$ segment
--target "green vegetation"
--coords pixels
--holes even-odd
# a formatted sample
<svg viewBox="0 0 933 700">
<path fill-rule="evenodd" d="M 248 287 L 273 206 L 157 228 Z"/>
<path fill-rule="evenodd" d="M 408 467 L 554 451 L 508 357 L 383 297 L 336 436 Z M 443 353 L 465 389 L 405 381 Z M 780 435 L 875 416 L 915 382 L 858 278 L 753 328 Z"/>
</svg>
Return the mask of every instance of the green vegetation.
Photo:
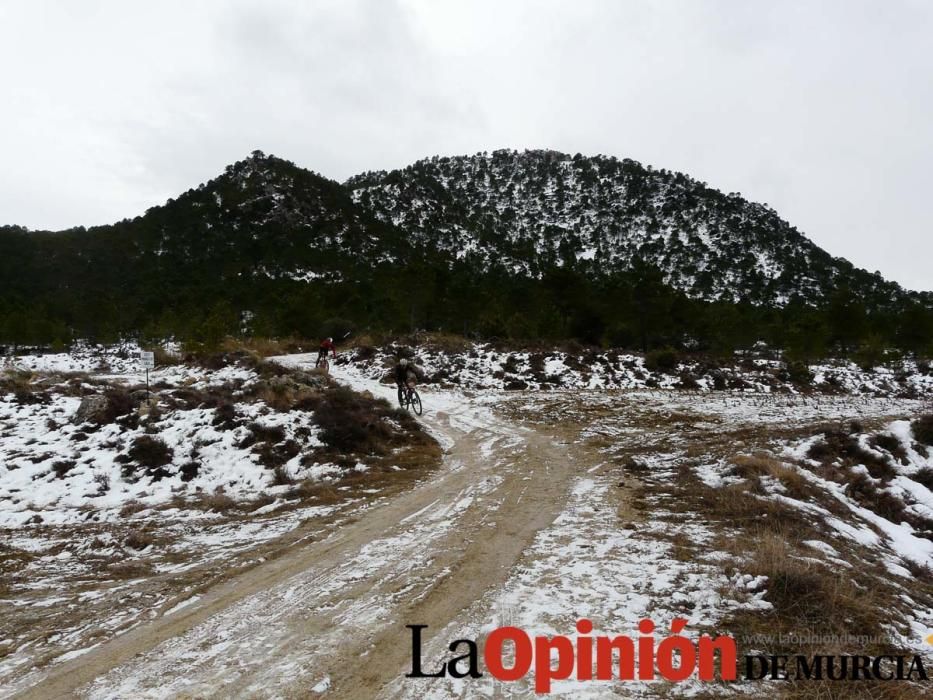
<svg viewBox="0 0 933 700">
<path fill-rule="evenodd" d="M 76 337 L 106 342 L 127 334 L 149 339 L 173 336 L 199 348 L 217 348 L 225 337 L 340 337 L 350 330 L 403 334 L 419 328 L 481 338 L 578 342 L 646 351 L 665 348 L 725 353 L 764 341 L 800 361 L 843 352 L 868 365 L 891 359 L 888 349 L 926 356 L 933 350 L 933 304 L 929 295 L 911 293 L 822 252 L 766 208 L 711 189 L 684 176 L 609 158 L 559 157 L 548 152 L 503 152 L 466 159 L 433 159 L 394 173 L 368 174 L 342 185 L 258 152 L 214 180 L 138 217 L 109 226 L 50 233 L 0 226 L 0 345 L 38 344 L 62 347 Z M 764 251 L 783 268 L 777 279 L 763 277 L 748 250 Z M 568 223 L 530 228 L 535 215 Z M 496 203 L 510 195 L 515 205 L 499 213 Z M 596 240 L 594 257 L 579 254 Z"/>
</svg>

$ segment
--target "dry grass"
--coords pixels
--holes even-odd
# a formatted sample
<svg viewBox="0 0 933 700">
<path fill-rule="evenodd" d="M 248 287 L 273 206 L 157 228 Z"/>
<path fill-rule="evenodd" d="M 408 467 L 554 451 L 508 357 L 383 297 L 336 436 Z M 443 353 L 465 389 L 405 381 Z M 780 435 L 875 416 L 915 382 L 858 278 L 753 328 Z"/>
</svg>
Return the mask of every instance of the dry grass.
<svg viewBox="0 0 933 700">
<path fill-rule="evenodd" d="M 237 502 L 229 496 L 221 492 L 216 492 L 209 494 L 203 494 L 200 498 L 195 501 L 195 505 L 202 510 L 226 514 L 237 509 Z"/>
<path fill-rule="evenodd" d="M 227 337 L 220 346 L 221 351 L 229 353 L 238 352 L 246 352 L 264 358 L 298 352 L 307 351 L 314 345 L 313 341 L 300 339 L 296 337 L 276 338 L 240 338 L 236 339 Z"/>
<path fill-rule="evenodd" d="M 120 511 L 120 517 L 126 518 L 131 516 L 148 508 L 145 504 L 135 500 L 131 500 L 124 504 Z"/>
<path fill-rule="evenodd" d="M 143 550 L 156 542 L 156 539 L 152 533 L 145 530 L 134 530 L 125 538 L 124 545 L 132 549 L 139 550 Z"/>
<path fill-rule="evenodd" d="M 849 517 L 848 510 L 829 494 L 812 485 L 801 470 L 762 450 L 735 455 L 734 444 L 768 445 L 778 432 L 759 429 L 757 434 L 722 434 L 693 442 L 697 459 L 704 463 L 725 456 L 742 481 L 720 488 L 707 487 L 686 462 L 679 468 L 677 486 L 650 485 L 655 499 L 664 498 L 665 507 L 703 519 L 720 533 L 708 548 L 730 554 L 739 573 L 767 577 L 764 598 L 774 607 L 769 611 L 738 610 L 717 624 L 738 640 L 740 655 L 756 649 L 775 654 L 887 654 L 902 651 L 885 642 L 889 626 L 911 611 L 902 596 L 903 590 L 892 584 L 890 574 L 873 552 L 859 549 L 839 538 L 828 539 L 820 520 L 800 509 L 765 496 L 769 494 L 761 485 L 761 478 L 776 479 L 784 488 L 788 497 L 821 506 L 842 517 Z M 921 697 L 916 687 L 905 684 L 843 683 L 790 683 L 773 690 L 772 697 L 887 698 Z M 844 464 L 856 463 L 862 452 L 850 437 L 835 433 L 826 440 L 823 471 L 850 472 Z M 855 648 L 844 648 L 844 644 L 799 643 L 779 645 L 778 636 L 809 634 L 875 639 Z M 913 580 L 897 580 L 898 585 L 907 586 L 914 601 L 933 601 L 932 578 L 917 570 Z M 829 541 L 853 567 L 848 568 L 831 561 L 802 542 L 809 540 Z M 698 555 L 690 542 L 674 540 L 673 558 L 690 560 Z M 773 638 L 773 643 L 750 642 L 750 638 Z M 875 498 L 869 507 L 879 508 L 884 506 Z M 729 599 L 735 592 L 724 589 L 722 596 Z M 781 437 L 801 437 L 781 431 Z"/>
<path fill-rule="evenodd" d="M 153 575 L 154 571 L 151 564 L 144 562 L 138 562 L 131 561 L 116 563 L 109 566 L 106 573 L 113 580 L 144 578 Z"/>
<path fill-rule="evenodd" d="M 789 496 L 798 500 L 806 501 L 814 489 L 800 470 L 779 460 L 764 454 L 755 455 L 738 455 L 731 459 L 736 474 L 746 479 L 754 479 L 764 476 L 777 480 L 784 487 Z"/>
</svg>

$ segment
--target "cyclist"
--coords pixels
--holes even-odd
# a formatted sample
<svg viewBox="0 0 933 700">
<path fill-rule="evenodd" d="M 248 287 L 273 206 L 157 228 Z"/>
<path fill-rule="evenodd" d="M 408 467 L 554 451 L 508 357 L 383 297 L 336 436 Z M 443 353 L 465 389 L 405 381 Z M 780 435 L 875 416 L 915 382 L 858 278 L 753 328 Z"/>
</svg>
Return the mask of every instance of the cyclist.
<svg viewBox="0 0 933 700">
<path fill-rule="evenodd" d="M 414 363 L 409 362 L 406 358 L 401 358 L 396 365 L 394 372 L 394 377 L 398 391 L 399 403 L 404 405 L 404 391 L 406 387 L 414 385 L 420 377 L 420 372 Z"/>
<path fill-rule="evenodd" d="M 331 351 L 335 360 L 336 358 L 336 351 L 334 342 L 332 337 L 329 337 L 322 341 L 319 347 L 319 352 L 316 364 L 316 366 L 319 366 L 326 361 L 328 351 Z"/>
</svg>

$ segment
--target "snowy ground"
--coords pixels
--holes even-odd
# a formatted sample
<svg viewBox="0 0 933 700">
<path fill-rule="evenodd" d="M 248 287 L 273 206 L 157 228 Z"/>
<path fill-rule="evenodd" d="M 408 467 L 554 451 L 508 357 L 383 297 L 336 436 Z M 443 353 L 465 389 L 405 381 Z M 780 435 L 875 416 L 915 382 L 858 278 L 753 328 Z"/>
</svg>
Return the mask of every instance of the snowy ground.
<svg viewBox="0 0 933 700">
<path fill-rule="evenodd" d="M 131 394 L 143 378 L 137 359 L 123 363 L 125 348 L 113 348 L 93 354 L 44 356 L 32 363 L 19 359 L 16 364 L 29 391 L 0 392 L 0 646 L 0 687 L 15 676 L 27 680 L 42 673 L 31 665 L 60 664 L 153 617 L 170 614 L 208 584 L 226 579 L 232 571 L 256 565 L 285 547 L 338 526 L 352 512 L 359 512 L 377 502 L 387 484 L 375 480 L 372 487 L 351 486 L 343 475 L 364 476 L 370 468 L 366 463 L 338 464 L 328 460 L 313 410 L 276 410 L 252 394 L 271 381 L 248 367 L 234 365 L 211 369 L 190 365 L 167 366 L 150 373 L 156 410 L 135 421 L 135 404 L 131 402 L 132 413 L 101 425 L 73 422 L 82 398 L 116 390 Z M 156 466 L 138 462 L 132 449 L 137 440 L 155 437 L 165 446 Z M 223 400 L 211 408 L 196 405 L 207 396 Z M 42 368 L 22 373 L 23 366 Z M 280 461 L 273 470 L 268 459 Z"/>
<path fill-rule="evenodd" d="M 686 391 L 647 386 L 636 363 L 629 385 L 620 380 L 625 359 L 587 377 L 557 354 L 544 360 L 550 391 L 491 391 L 531 372 L 494 373 L 522 362 L 478 348 L 459 371 L 460 387 L 423 387 L 424 425 L 446 450 L 442 469 L 404 493 L 315 513 L 272 508 L 234 522 L 218 520 L 216 530 L 204 532 L 215 517 L 192 510 L 171 537 L 178 548 L 197 541 L 199 557 L 222 559 L 230 546 L 242 547 L 252 567 L 225 585 L 142 595 L 118 644 L 74 646 L 87 632 L 54 641 L 60 653 L 50 666 L 23 673 L 19 666 L 35 660 L 36 640 L 0 658 L 0 674 L 8 674 L 12 693 L 49 676 L 28 698 L 68 691 L 90 698 L 235 697 L 488 697 L 533 695 L 533 677 L 510 685 L 482 679 L 417 681 L 403 677 L 410 663 L 409 624 L 428 624 L 423 654 L 427 664 L 450 656 L 445 645 L 463 637 L 481 640 L 494 627 L 513 624 L 533 635 L 573 634 L 577 618 L 591 618 L 597 633 L 636 636 L 637 621 L 648 616 L 663 628 L 676 616 L 688 618 L 687 634 L 742 632 L 724 625 L 776 613 L 769 599 L 770 582 L 746 553 L 722 548 L 723 540 L 741 540 L 744 524 L 725 521 L 701 502 L 721 491 L 748 486 L 747 497 L 798 511 L 810 522 L 804 549 L 792 555 L 817 571 L 851 569 L 858 583 L 902 602 L 889 605 L 887 633 L 903 648 L 928 653 L 923 640 L 933 626 L 933 600 L 915 572 L 933 567 L 933 545 L 921 528 L 933 520 L 933 498 L 925 471 L 933 468 L 933 452 L 916 442 L 908 419 L 929 411 L 929 393 L 906 399 L 905 380 L 927 391 L 926 379 L 851 375 L 850 392 L 832 395 L 777 394 L 770 382 L 722 391 Z M 40 440 L 27 446 L 31 432 L 10 426 L 8 459 L 20 460 L 10 479 L 1 479 L 8 529 L 18 550 L 47 552 L 36 559 L 59 567 L 48 543 L 29 544 L 35 533 L 79 527 L 81 506 L 53 490 L 25 501 L 22 470 L 42 471 L 18 455 L 26 447 L 50 451 L 45 470 L 63 453 L 61 438 L 43 434 L 40 409 L 21 409 Z M 553 692 L 565 697 L 682 696 L 709 690 L 701 684 L 615 684 L 566 680 L 555 682 Z M 101 527 L 111 525 L 122 497 L 144 505 L 131 519 L 162 517 L 169 492 L 129 484 L 109 500 L 86 501 Z M 873 457 L 869 484 L 856 493 L 848 486 L 866 467 L 846 454 L 812 450 L 829 427 L 862 422 L 846 434 Z M 394 388 L 377 381 L 386 373 L 386 356 L 333 367 L 334 376 L 355 389 L 394 400 Z M 337 517 L 267 563 L 250 549 L 323 514 Z M 41 608 L 82 603 L 45 589 L 40 598 L 21 587 L 4 594 L 0 606 Z M 194 431 L 214 429 L 193 413 L 183 426 L 165 422 L 166 441 L 179 450 Z M 430 374 L 445 371 L 450 361 L 425 352 L 418 358 Z M 291 436 L 303 426 L 272 412 L 254 418 L 274 421 Z M 310 354 L 274 358 L 297 369 L 314 362 Z M 762 686 L 716 686 L 720 693 L 761 693 Z M 185 368 L 168 368 L 166 382 L 192 382 Z M 108 596 L 134 595 L 133 581 L 111 587 Z M 16 518 L 52 512 L 41 528 Z M 881 512 L 872 501 L 879 493 L 895 498 Z M 62 397 L 43 409 L 74 407 Z M 245 481 L 244 491 L 272 486 Z M 158 573 L 175 573 L 167 561 Z"/>
<path fill-rule="evenodd" d="M 933 397 L 933 371 L 926 365 L 907 360 L 866 370 L 849 361 L 828 361 L 789 369 L 783 361 L 739 354 L 729 363 L 689 359 L 677 362 L 668 369 L 651 366 L 643 356 L 615 351 L 588 350 L 575 352 L 556 350 L 520 351 L 502 350 L 488 344 L 475 343 L 452 349 L 440 347 L 428 341 L 418 345 L 391 344 L 376 348 L 359 348 L 348 352 L 355 366 L 369 378 L 380 379 L 399 354 L 409 357 L 421 367 L 433 383 L 466 389 L 546 390 L 563 389 L 686 389 L 698 391 L 726 391 L 735 393 L 794 394 L 842 394 L 887 397 Z"/>
</svg>

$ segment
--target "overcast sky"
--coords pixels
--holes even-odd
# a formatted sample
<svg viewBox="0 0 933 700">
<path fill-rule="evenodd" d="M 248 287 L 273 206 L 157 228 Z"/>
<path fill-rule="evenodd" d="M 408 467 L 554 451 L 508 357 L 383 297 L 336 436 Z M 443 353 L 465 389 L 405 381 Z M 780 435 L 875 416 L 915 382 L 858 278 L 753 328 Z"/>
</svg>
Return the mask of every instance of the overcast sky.
<svg viewBox="0 0 933 700">
<path fill-rule="evenodd" d="M 926 0 L 806 2 L 733 0 L 471 1 L 409 0 L 180 1 L 4 0 L 0 3 L 0 222 L 52 229 L 111 222 L 134 215 L 220 173 L 224 166 L 258 148 L 339 180 L 363 170 L 399 167 L 431 154 L 461 154 L 507 147 L 608 154 L 687 173 L 717 187 L 768 204 L 829 252 L 916 289 L 933 289 L 933 3 Z"/>
</svg>

